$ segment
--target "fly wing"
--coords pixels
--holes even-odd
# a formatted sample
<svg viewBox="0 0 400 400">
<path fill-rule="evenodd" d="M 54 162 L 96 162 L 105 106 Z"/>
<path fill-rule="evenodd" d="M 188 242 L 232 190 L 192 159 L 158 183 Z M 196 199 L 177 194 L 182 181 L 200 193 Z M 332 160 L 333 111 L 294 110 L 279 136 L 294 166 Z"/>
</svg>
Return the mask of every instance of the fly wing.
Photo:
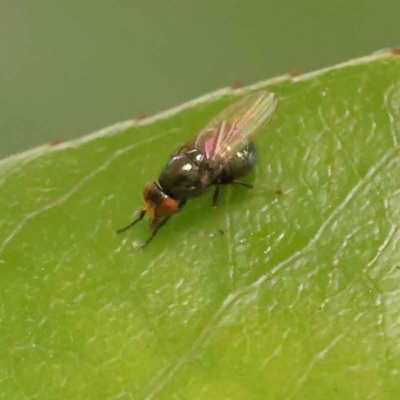
<svg viewBox="0 0 400 400">
<path fill-rule="evenodd" d="M 275 94 L 262 90 L 250 94 L 227 108 L 210 121 L 210 123 L 195 137 L 195 148 L 202 152 L 208 160 L 217 161 L 219 165 L 225 165 L 236 152 L 244 148 L 248 143 L 252 141 L 257 134 L 264 129 L 270 120 L 277 105 L 277 98 Z"/>
</svg>

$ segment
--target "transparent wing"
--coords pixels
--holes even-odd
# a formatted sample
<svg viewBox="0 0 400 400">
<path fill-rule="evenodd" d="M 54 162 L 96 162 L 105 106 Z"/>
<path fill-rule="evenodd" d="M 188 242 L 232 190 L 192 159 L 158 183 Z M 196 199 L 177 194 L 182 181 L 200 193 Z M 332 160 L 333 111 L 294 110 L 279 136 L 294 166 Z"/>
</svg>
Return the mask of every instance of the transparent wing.
<svg viewBox="0 0 400 400">
<path fill-rule="evenodd" d="M 195 138 L 195 148 L 202 152 L 208 160 L 216 160 L 220 163 L 227 162 L 238 151 L 245 147 L 248 143 L 252 141 L 257 134 L 264 129 L 270 120 L 277 105 L 277 98 L 275 94 L 264 90 L 261 90 L 248 95 L 224 110 L 214 118 L 210 122 Z"/>
</svg>

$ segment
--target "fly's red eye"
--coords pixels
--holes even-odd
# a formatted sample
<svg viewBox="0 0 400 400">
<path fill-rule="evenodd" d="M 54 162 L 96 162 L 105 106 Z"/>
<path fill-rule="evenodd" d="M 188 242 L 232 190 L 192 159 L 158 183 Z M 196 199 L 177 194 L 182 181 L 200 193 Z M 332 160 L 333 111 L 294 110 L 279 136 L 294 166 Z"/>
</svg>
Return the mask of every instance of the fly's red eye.
<svg viewBox="0 0 400 400">
<path fill-rule="evenodd" d="M 165 217 L 170 215 L 174 213 L 177 209 L 178 207 L 178 203 L 173 199 L 169 197 L 165 197 L 162 202 L 157 208 L 156 210 L 157 216 L 161 217 Z"/>
<path fill-rule="evenodd" d="M 152 190 L 154 186 L 154 183 L 152 182 L 150 183 L 148 183 L 143 190 L 143 198 L 146 202 L 148 200 L 150 193 Z"/>
</svg>

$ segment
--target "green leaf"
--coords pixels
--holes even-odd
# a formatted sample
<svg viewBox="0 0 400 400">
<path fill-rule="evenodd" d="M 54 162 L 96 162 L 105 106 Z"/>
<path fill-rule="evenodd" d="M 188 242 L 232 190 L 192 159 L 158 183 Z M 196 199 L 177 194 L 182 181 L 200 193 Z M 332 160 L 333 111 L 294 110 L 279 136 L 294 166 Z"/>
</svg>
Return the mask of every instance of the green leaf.
<svg viewBox="0 0 400 400">
<path fill-rule="evenodd" d="M 400 153 L 400 58 L 388 51 L 294 79 L 286 76 L 240 90 L 224 90 L 147 120 L 128 122 L 74 142 L 40 148 L 0 162 L 0 275 L 0 393 L 4 399 L 38 398 L 43 399 L 259 399 L 398 398 L 400 366 Z M 121 236 L 114 231 L 130 222 L 142 204 L 141 191 L 146 182 L 156 179 L 173 149 L 192 136 L 216 114 L 242 94 L 258 87 L 266 87 L 277 93 L 281 101 L 267 132 L 256 139 L 260 157 L 252 191 L 239 187 L 224 187 L 218 209 L 211 209 L 212 192 L 190 202 L 182 212 L 172 218 L 146 250 L 136 249 L 132 244 L 145 240 L 151 231 L 146 223 L 139 224 Z M 286 191 L 281 197 L 273 194 L 268 188 Z"/>
</svg>

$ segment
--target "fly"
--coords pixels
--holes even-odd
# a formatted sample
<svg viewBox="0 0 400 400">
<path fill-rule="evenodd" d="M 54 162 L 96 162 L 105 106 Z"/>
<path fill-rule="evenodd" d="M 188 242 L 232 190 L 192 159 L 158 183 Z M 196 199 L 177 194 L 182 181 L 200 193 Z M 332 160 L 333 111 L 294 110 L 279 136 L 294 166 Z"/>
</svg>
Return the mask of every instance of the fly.
<svg viewBox="0 0 400 400">
<path fill-rule="evenodd" d="M 141 247 L 145 247 L 154 237 L 171 216 L 182 209 L 189 199 L 199 196 L 211 185 L 216 185 L 213 197 L 213 206 L 217 204 L 221 185 L 228 184 L 236 184 L 251 188 L 251 184 L 238 180 L 253 171 L 257 158 L 257 153 L 253 140 L 257 134 L 263 130 L 271 119 L 277 105 L 277 95 L 261 89 L 246 96 L 224 110 L 210 121 L 196 136 L 178 148 L 160 174 L 157 180 L 146 185 L 143 191 L 144 204 L 137 218 L 127 226 L 117 231 L 118 234 L 125 231 L 143 219 L 147 212 L 150 218 L 151 235 Z"/>
</svg>

